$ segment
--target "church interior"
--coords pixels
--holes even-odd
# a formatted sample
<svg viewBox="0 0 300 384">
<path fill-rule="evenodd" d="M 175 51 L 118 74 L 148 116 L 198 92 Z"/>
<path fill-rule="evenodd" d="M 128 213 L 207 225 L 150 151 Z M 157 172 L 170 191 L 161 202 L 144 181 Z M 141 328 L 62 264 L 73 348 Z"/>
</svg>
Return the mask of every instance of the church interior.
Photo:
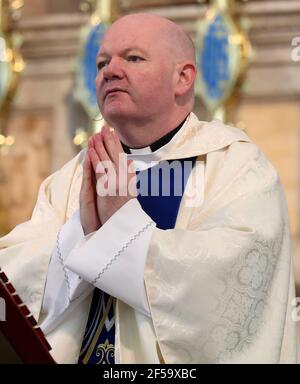
<svg viewBox="0 0 300 384">
<path fill-rule="evenodd" d="M 168 18 L 182 26 L 193 40 L 197 49 L 197 57 L 212 59 L 209 53 L 203 51 L 203 24 L 214 7 L 225 9 L 229 16 L 232 29 L 232 48 L 228 52 L 233 75 L 228 84 L 227 95 L 217 106 L 212 104 L 199 81 L 194 111 L 201 120 L 222 119 L 227 123 L 242 129 L 259 145 L 278 172 L 284 188 L 289 212 L 298 295 L 300 295 L 300 74 L 300 0 L 113 0 L 109 1 L 67 0 L 2 0 L 0 20 L 0 225 L 0 236 L 5 235 L 18 224 L 30 218 L 41 182 L 49 175 L 59 169 L 85 146 L 87 137 L 97 129 L 98 117 L 84 87 L 89 85 L 81 82 L 86 63 L 84 56 L 91 27 L 104 20 L 108 23 L 123 15 L 135 12 L 151 12 Z M 236 61 L 237 51 L 241 60 Z M 239 42 L 234 49 L 235 39 Z"/>
</svg>

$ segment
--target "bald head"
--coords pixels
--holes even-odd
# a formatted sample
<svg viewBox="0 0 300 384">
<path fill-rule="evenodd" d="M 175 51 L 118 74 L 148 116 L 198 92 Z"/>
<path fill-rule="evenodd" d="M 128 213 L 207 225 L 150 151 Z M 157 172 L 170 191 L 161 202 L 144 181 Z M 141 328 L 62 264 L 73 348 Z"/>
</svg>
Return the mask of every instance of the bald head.
<svg viewBox="0 0 300 384">
<path fill-rule="evenodd" d="M 117 27 L 125 25 L 129 25 L 142 33 L 145 31 L 151 31 L 152 38 L 165 49 L 168 55 L 172 54 L 172 58 L 177 62 L 187 60 L 196 63 L 194 43 L 190 37 L 181 27 L 170 20 L 154 14 L 148 13 L 136 13 L 134 14 L 130 14 L 122 17 L 112 24 L 111 28 Z"/>
</svg>

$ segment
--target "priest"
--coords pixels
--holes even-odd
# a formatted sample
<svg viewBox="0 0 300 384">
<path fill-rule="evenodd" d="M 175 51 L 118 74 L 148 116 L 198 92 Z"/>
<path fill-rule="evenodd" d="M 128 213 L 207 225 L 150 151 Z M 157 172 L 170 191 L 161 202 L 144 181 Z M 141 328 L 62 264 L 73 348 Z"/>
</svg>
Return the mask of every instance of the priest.
<svg viewBox="0 0 300 384">
<path fill-rule="evenodd" d="M 109 126 L 91 138 L 86 149 L 42 183 L 32 217 L 0 240 L 0 264 L 38 321 L 51 345 L 53 358 L 60 363 L 98 364 L 103 363 L 296 363 L 298 358 L 296 324 L 292 319 L 291 305 L 295 292 L 289 228 L 285 199 L 277 173 L 261 151 L 244 132 L 216 121 L 209 122 L 199 121 L 193 112 L 196 69 L 194 45 L 182 28 L 166 19 L 150 14 L 132 14 L 117 20 L 105 34 L 97 58 L 98 74 L 96 80 L 97 97 L 100 110 Z"/>
</svg>

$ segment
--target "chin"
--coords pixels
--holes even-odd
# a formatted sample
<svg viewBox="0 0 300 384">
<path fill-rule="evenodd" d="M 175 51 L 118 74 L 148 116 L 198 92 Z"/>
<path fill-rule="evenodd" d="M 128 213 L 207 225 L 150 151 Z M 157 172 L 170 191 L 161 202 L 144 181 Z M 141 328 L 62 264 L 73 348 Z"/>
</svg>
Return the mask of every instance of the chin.
<svg viewBox="0 0 300 384">
<path fill-rule="evenodd" d="M 114 127 L 129 119 L 132 119 L 133 116 L 126 110 L 125 111 L 121 109 L 113 108 L 109 108 L 109 109 L 101 111 L 102 115 L 104 119 L 110 126 Z"/>
</svg>

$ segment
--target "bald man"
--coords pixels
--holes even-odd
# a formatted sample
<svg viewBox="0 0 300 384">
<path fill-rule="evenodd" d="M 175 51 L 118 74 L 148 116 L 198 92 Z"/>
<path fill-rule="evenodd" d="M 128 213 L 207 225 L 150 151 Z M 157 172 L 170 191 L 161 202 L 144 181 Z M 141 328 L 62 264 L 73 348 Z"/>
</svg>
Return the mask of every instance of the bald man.
<svg viewBox="0 0 300 384">
<path fill-rule="evenodd" d="M 51 353 L 57 362 L 86 364 L 117 363 L 297 363 L 297 339 L 295 318 L 291 304 L 295 295 L 286 205 L 278 176 L 263 154 L 244 132 L 216 121 L 208 123 L 199 121 L 193 112 L 196 69 L 194 48 L 191 40 L 180 27 L 166 19 L 151 14 L 134 14 L 119 19 L 106 32 L 97 57 L 98 74 L 96 80 L 97 96 L 100 110 L 109 126 L 91 138 L 87 148 L 41 185 L 38 201 L 30 221 L 17 227 L 0 241 L 0 263 L 37 319 L 52 347 Z"/>
</svg>

